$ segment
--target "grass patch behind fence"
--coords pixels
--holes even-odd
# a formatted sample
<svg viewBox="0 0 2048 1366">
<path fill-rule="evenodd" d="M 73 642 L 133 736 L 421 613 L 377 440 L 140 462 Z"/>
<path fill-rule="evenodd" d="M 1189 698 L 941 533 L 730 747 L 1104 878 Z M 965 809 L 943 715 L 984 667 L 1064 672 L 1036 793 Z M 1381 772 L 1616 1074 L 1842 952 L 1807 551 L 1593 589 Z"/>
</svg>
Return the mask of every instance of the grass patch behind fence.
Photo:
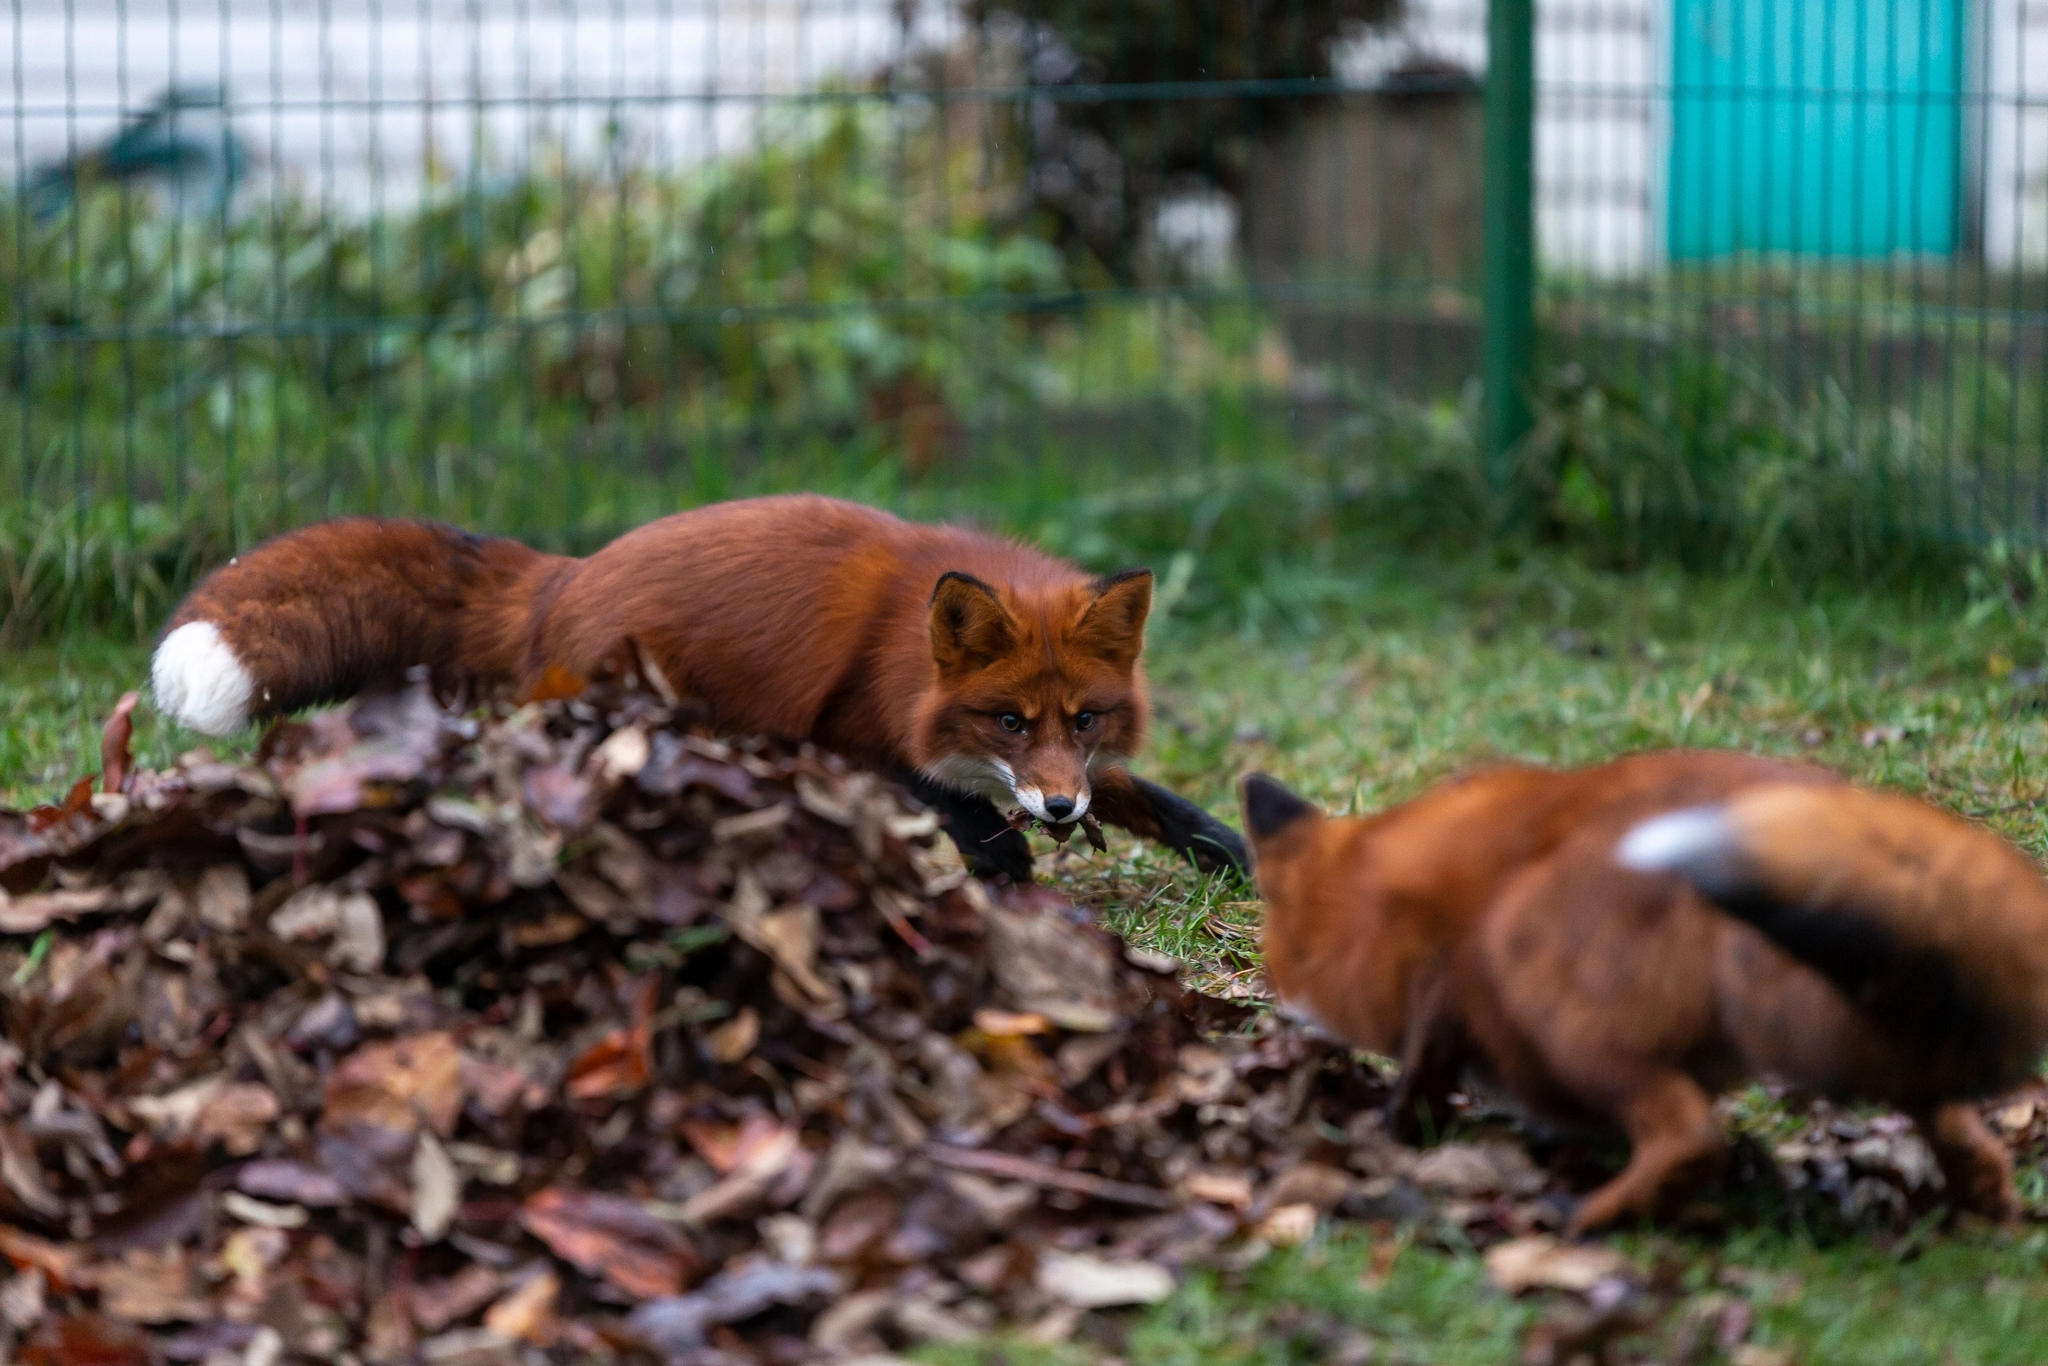
<svg viewBox="0 0 2048 1366">
<path fill-rule="evenodd" d="M 427 184 L 421 202 L 364 213 L 272 181 L 210 214 L 182 214 L 142 193 L 90 183 L 54 213 L 27 198 L 0 201 L 0 648 L 87 628 L 146 639 L 198 573 L 269 534 L 340 512 L 429 515 L 578 552 L 661 513 L 719 498 L 802 487 L 1023 532 L 1093 564 L 1150 561 L 1175 588 L 1175 609 L 1261 630 L 1344 600 L 1349 565 L 1394 546 L 1568 547 L 1598 567 L 1664 562 L 1785 577 L 1947 581 L 1992 538 L 2036 546 L 2048 514 L 2048 418 L 2026 329 L 1985 320 L 1912 341 L 1896 384 L 1857 351 L 1884 298 L 1831 303 L 1826 275 L 1785 282 L 1769 318 L 1718 324 L 1713 301 L 1743 286 L 1744 273 L 1600 288 L 1558 279 L 1547 286 L 1537 428 L 1507 467 L 1488 468 L 1474 437 L 1475 395 L 1398 391 L 1368 345 L 1316 345 L 1315 308 L 1351 309 L 1359 343 L 1419 286 L 1385 273 L 1281 280 L 1114 275 L 1032 209 L 1017 151 L 978 105 L 849 101 L 766 109 L 750 147 L 698 169 L 675 171 L 626 130 L 588 165 L 544 144 Z M 1467 290 L 1440 280 L 1430 296 L 1464 319 Z"/>
</svg>

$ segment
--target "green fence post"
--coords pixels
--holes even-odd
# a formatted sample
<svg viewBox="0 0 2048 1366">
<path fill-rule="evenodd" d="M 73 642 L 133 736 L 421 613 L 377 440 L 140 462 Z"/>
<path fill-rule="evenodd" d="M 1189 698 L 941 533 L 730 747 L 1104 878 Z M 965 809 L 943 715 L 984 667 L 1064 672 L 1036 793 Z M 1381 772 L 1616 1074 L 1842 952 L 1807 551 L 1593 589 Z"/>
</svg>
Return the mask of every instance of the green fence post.
<svg viewBox="0 0 2048 1366">
<path fill-rule="evenodd" d="M 1534 93 L 1533 64 L 1534 0 L 1490 0 L 1488 16 L 1488 61 L 1484 97 L 1483 276 L 1482 374 L 1484 405 L 1484 451 L 1489 475 L 1497 491 L 1504 491 L 1509 479 L 1511 452 L 1530 427 L 1529 394 L 1534 375 L 1533 130 Z"/>
</svg>

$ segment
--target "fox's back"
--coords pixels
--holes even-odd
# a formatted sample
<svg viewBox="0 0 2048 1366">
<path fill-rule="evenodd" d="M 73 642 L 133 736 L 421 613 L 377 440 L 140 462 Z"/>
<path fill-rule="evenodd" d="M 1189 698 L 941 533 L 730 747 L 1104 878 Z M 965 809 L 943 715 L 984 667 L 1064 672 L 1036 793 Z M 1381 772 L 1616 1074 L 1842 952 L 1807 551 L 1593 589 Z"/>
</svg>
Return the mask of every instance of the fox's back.
<svg viewBox="0 0 2048 1366">
<path fill-rule="evenodd" d="M 1083 576 L 1059 560 L 993 536 L 961 528 L 908 523 L 876 509 L 815 495 L 788 495 L 729 502 L 676 513 L 625 534 L 582 562 L 534 616 L 532 659 L 571 666 L 602 656 L 629 636 L 653 657 L 677 688 L 705 700 L 732 726 L 815 738 L 821 720 L 845 689 L 899 701 L 893 748 L 906 745 L 912 700 L 932 681 L 926 607 L 939 576 L 954 569 L 1022 592 L 1071 586 Z"/>
</svg>

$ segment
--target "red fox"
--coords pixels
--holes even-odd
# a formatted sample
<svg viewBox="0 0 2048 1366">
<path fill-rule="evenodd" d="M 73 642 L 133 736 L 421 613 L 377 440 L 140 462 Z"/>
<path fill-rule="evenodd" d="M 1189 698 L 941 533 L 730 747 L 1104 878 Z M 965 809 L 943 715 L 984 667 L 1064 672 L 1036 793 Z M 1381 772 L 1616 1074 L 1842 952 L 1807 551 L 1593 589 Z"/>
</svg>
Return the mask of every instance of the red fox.
<svg viewBox="0 0 2048 1366">
<path fill-rule="evenodd" d="M 702 702 L 723 725 L 808 740 L 898 773 L 939 809 L 957 844 L 977 869 L 1029 879 L 1030 846 L 997 809 L 1015 806 L 1057 827 L 1091 815 L 1186 853 L 1207 870 L 1247 866 L 1241 838 L 1205 811 L 1126 769 L 1145 738 L 1149 702 L 1140 659 L 1153 579 L 1143 568 L 1097 578 L 1031 548 L 969 530 L 912 524 L 871 508 L 817 496 L 793 495 L 734 501 L 674 514 L 625 534 L 584 560 L 537 552 L 520 543 L 418 521 L 342 519 L 291 532 L 227 563 L 200 582 L 172 616 L 151 663 L 154 694 L 162 710 L 189 727 L 215 736 L 319 701 L 339 699 L 424 664 L 439 688 L 533 692 L 557 672 L 586 677 L 628 645 L 677 692 Z"/>
<path fill-rule="evenodd" d="M 2001 1218 L 2017 1212 L 2010 1157 L 1972 1105 L 2029 1080 L 2048 1041 L 2048 888 L 2031 862 L 1998 837 L 1919 801 L 1861 790 L 1817 769 L 1728 752 L 1647 753 L 1572 772 L 1513 767 L 1466 777 L 1370 819 L 1330 819 L 1263 774 L 1244 778 L 1240 797 L 1266 911 L 1265 968 L 1277 998 L 1352 1044 L 1402 1059 L 1392 1119 L 1405 1130 L 1418 1106 L 1440 1105 L 1468 1065 L 1549 1119 L 1619 1125 L 1633 1149 L 1625 1169 L 1577 1206 L 1576 1231 L 1653 1213 L 1726 1149 L 1711 1097 L 1747 1077 L 1769 1075 L 1838 1098 L 1890 1103 L 1912 1115 L 1938 1159 L 1953 1206 Z"/>
</svg>

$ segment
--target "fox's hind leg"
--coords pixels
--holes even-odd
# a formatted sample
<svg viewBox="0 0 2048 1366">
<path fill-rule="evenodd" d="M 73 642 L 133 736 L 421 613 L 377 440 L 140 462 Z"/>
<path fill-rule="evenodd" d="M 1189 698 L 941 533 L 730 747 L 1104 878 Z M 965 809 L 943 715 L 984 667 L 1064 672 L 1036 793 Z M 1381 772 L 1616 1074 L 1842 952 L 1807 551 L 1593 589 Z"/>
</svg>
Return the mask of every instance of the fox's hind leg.
<svg viewBox="0 0 2048 1366">
<path fill-rule="evenodd" d="M 1632 1144 L 1631 1158 L 1622 1172 L 1582 1201 L 1570 1224 L 1574 1233 L 1584 1232 L 1629 1216 L 1653 1215 L 1661 1199 L 1686 1179 L 1719 1162 L 1725 1155 L 1727 1140 L 1706 1092 L 1688 1075 L 1674 1069 L 1652 1073 L 1627 1092 L 1617 1114 Z"/>
<path fill-rule="evenodd" d="M 1241 835 L 1202 808 L 1161 786 L 1138 777 L 1121 768 L 1111 768 L 1094 775 L 1091 809 L 1101 820 L 1185 854 L 1204 872 L 1233 871 L 1241 877 L 1250 877 L 1250 858 Z"/>
<path fill-rule="evenodd" d="M 942 826 L 961 853 L 970 870 L 981 876 L 1006 875 L 1021 885 L 1033 881 L 1032 852 L 1026 834 L 1011 827 L 994 805 L 984 798 L 947 789 L 915 773 L 905 773 L 903 780 L 921 800 L 938 812 Z"/>
<path fill-rule="evenodd" d="M 2020 1211 L 2013 1183 L 2013 1166 L 2010 1151 L 1992 1133 L 1973 1104 L 1956 1102 L 1914 1114 L 1916 1124 L 1938 1160 L 1952 1207 L 2001 1221 L 2015 1218 Z"/>
</svg>

